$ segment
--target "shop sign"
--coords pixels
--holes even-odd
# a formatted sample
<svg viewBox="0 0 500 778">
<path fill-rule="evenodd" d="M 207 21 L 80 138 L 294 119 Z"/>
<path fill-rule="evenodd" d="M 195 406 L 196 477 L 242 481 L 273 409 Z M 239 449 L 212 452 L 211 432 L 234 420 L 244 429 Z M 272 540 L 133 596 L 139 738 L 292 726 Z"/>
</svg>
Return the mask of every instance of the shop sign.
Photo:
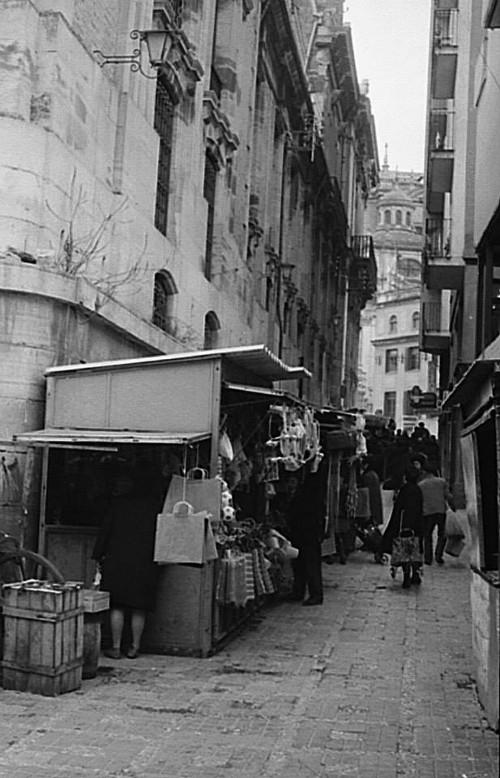
<svg viewBox="0 0 500 778">
<path fill-rule="evenodd" d="M 425 410 L 436 409 L 438 404 L 437 399 L 437 394 L 434 392 L 423 392 L 419 386 L 414 386 L 410 393 L 410 404 L 412 408 L 419 410 Z"/>
</svg>

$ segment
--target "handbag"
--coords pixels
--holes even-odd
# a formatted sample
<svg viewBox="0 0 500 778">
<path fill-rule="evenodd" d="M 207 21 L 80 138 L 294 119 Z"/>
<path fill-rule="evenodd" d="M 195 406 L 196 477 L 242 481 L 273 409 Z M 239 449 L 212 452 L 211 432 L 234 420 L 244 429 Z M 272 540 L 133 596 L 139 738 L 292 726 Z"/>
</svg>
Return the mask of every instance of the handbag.
<svg viewBox="0 0 500 778">
<path fill-rule="evenodd" d="M 454 557 L 458 557 L 461 553 L 465 546 L 464 536 L 451 536 L 447 537 L 444 549 L 444 552 L 449 555 Z"/>
<path fill-rule="evenodd" d="M 211 525 L 209 520 L 210 514 L 206 511 L 195 513 L 191 504 L 185 501 L 180 501 L 174 505 L 173 512 L 163 512 L 158 516 L 155 541 L 154 556 L 154 561 L 163 564 L 202 564 L 218 557 L 218 555 Z"/>
<path fill-rule="evenodd" d="M 209 478 L 207 472 L 199 468 L 194 468 L 187 473 L 187 478 L 174 474 L 171 479 L 162 512 L 172 513 L 175 504 L 181 501 L 186 501 L 192 505 L 195 513 L 206 510 L 212 516 L 212 523 L 216 524 L 220 521 L 223 483 L 220 478 Z"/>
<path fill-rule="evenodd" d="M 453 538 L 457 537 L 463 539 L 465 536 L 460 524 L 455 513 L 451 509 L 447 509 L 445 523 L 445 536 L 448 538 Z"/>
<path fill-rule="evenodd" d="M 392 542 L 392 549 L 390 565 L 395 568 L 404 564 L 422 562 L 422 555 L 420 547 L 420 539 L 416 537 L 414 531 L 410 529 L 402 529 L 404 511 L 401 511 L 401 518 L 399 535 L 394 538 Z"/>
</svg>

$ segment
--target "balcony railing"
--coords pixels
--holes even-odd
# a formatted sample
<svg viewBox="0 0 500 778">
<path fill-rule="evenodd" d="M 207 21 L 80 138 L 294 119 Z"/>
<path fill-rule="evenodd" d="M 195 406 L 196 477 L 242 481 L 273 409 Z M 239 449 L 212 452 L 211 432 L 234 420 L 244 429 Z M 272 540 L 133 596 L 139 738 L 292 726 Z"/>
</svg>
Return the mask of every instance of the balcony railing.
<svg viewBox="0 0 500 778">
<path fill-rule="evenodd" d="M 434 24 L 433 33 L 434 45 L 436 48 L 455 47 L 458 45 L 458 8 L 451 9 L 436 9 L 434 17 Z"/>
<path fill-rule="evenodd" d="M 351 247 L 357 260 L 370 260 L 375 262 L 375 255 L 373 243 L 373 239 L 371 235 L 356 235 L 351 237 Z"/>
<path fill-rule="evenodd" d="M 358 291 L 366 302 L 376 291 L 377 279 L 377 273 L 375 253 L 374 249 L 372 236 L 368 235 L 356 235 L 351 237 L 351 249 L 353 253 L 353 262 L 351 266 L 350 277 L 351 289 Z"/>
<path fill-rule="evenodd" d="M 430 116 L 429 137 L 430 151 L 453 151 L 455 147 L 455 115 L 453 111 L 438 109 L 432 109 Z"/>
<path fill-rule="evenodd" d="M 451 219 L 435 218 L 428 218 L 426 222 L 425 247 L 426 254 L 431 258 L 450 258 Z"/>
</svg>

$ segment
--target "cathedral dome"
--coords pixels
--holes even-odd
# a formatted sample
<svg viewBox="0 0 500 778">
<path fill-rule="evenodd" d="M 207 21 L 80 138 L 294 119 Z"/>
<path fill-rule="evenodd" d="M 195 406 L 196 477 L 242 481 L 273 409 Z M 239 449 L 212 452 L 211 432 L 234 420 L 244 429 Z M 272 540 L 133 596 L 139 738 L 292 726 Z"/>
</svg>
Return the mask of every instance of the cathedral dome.
<svg viewBox="0 0 500 778">
<path fill-rule="evenodd" d="M 386 206 L 400 206 L 413 209 L 415 205 L 414 201 L 398 186 L 394 186 L 384 194 L 378 202 L 379 207 Z"/>
<path fill-rule="evenodd" d="M 378 226 L 373 234 L 374 248 L 380 250 L 397 248 L 398 250 L 409 251 L 421 251 L 423 247 L 423 239 L 421 234 L 407 228 L 394 226 L 391 228 L 384 224 Z"/>
</svg>

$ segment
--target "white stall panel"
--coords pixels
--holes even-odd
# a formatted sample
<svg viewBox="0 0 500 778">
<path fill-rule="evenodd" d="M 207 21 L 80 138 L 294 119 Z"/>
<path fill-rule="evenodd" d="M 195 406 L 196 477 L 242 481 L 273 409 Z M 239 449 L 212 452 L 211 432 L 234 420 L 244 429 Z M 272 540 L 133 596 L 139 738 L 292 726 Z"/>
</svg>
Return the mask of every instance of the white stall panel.
<svg viewBox="0 0 500 778">
<path fill-rule="evenodd" d="M 98 429 L 107 427 L 106 418 L 108 399 L 108 389 L 109 385 L 108 374 L 104 373 L 80 374 L 74 374 L 58 376 L 53 382 L 49 381 L 47 403 L 46 427 L 72 427 Z"/>
<path fill-rule="evenodd" d="M 213 391 L 212 381 L 214 365 L 213 361 L 174 365 L 149 366 L 146 371 L 133 369 L 113 372 L 111 376 L 111 402 L 108 426 L 114 429 L 124 429 L 131 426 L 136 430 L 167 430 L 171 433 L 211 431 L 211 414 Z"/>
<path fill-rule="evenodd" d="M 52 428 L 103 429 L 149 431 L 167 431 L 171 433 L 212 433 L 214 395 L 220 382 L 220 364 L 218 360 L 204 360 L 179 364 L 150 364 L 140 367 L 134 366 L 51 375 L 49 379 L 46 426 Z"/>
</svg>

